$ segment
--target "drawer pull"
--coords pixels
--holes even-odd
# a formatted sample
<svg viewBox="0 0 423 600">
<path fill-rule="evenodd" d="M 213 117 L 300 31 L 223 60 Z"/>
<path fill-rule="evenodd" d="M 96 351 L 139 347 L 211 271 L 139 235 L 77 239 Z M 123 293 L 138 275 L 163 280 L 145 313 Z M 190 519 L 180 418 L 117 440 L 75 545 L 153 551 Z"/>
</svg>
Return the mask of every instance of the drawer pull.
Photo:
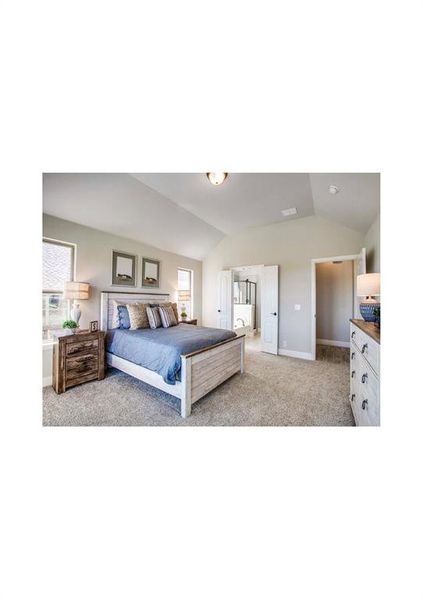
<svg viewBox="0 0 423 600">
<path fill-rule="evenodd" d="M 363 410 L 365 410 L 368 404 L 368 400 L 366 399 L 365 398 L 362 402 L 362 406 L 361 406 Z"/>
<path fill-rule="evenodd" d="M 355 371 L 352 371 L 351 376 L 351 378 L 354 378 L 355 374 Z"/>
<path fill-rule="evenodd" d="M 351 357 L 352 361 L 355 357 L 355 352 L 352 352 Z"/>
<path fill-rule="evenodd" d="M 356 394 L 352 394 L 351 397 L 351 401 L 352 403 L 355 399 Z"/>
<path fill-rule="evenodd" d="M 356 333 L 356 331 L 353 331 L 351 334 L 351 339 L 353 339 Z"/>
<path fill-rule="evenodd" d="M 368 374 L 366 373 L 364 373 L 361 378 L 361 382 L 364 383 L 365 383 L 367 378 L 368 378 Z"/>
<path fill-rule="evenodd" d="M 368 347 L 368 344 L 366 343 L 362 346 L 361 352 L 363 355 L 364 353 Z"/>
</svg>

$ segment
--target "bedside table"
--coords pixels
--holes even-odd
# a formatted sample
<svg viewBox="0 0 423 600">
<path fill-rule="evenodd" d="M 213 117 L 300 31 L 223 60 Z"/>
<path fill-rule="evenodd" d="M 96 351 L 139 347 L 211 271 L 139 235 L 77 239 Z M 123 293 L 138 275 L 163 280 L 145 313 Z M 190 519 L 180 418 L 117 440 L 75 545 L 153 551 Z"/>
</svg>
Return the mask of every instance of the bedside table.
<svg viewBox="0 0 423 600">
<path fill-rule="evenodd" d="M 83 331 L 72 335 L 62 336 L 56 338 L 57 342 L 53 348 L 53 387 L 58 394 L 64 392 L 69 388 L 76 385 L 93 380 L 105 378 L 105 348 L 104 343 L 105 333 L 102 331 L 91 332 L 93 333 Z"/>
<path fill-rule="evenodd" d="M 193 325 L 197 325 L 198 318 L 194 318 L 192 319 L 187 319 L 184 321 L 179 321 L 179 323 L 184 323 Z"/>
</svg>

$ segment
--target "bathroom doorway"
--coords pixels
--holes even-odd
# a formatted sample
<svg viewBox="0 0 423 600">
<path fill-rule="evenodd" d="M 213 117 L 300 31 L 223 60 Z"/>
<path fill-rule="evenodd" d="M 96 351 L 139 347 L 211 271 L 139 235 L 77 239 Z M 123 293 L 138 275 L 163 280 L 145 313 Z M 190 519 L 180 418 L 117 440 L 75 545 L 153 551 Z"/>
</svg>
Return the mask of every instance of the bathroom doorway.
<svg viewBox="0 0 423 600">
<path fill-rule="evenodd" d="M 250 349 L 261 350 L 261 285 L 262 265 L 232 267 L 233 277 L 233 320 L 232 327 L 237 334 L 246 334 L 246 343 Z"/>
</svg>

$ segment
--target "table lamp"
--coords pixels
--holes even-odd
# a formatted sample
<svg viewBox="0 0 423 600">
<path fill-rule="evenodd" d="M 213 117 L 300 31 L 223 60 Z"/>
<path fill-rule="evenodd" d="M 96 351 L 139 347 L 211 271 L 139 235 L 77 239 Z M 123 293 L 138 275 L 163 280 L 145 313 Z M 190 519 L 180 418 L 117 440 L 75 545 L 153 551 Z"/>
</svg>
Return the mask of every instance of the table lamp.
<svg viewBox="0 0 423 600">
<path fill-rule="evenodd" d="M 75 302 L 78 300 L 85 300 L 89 298 L 90 285 L 88 283 L 78 282 L 70 281 L 72 282 L 66 282 L 64 288 L 64 298 L 73 300 L 73 305 L 70 313 L 71 319 L 79 325 L 79 321 L 81 316 L 81 311 L 79 307 L 79 303 Z"/>
<path fill-rule="evenodd" d="M 370 322 L 374 322 L 376 319 L 374 313 L 374 308 L 380 308 L 380 303 L 373 298 L 375 296 L 380 296 L 380 273 L 368 273 L 368 274 L 357 275 L 357 296 L 365 297 L 365 300 L 360 303 L 360 312 L 364 320 Z"/>
</svg>

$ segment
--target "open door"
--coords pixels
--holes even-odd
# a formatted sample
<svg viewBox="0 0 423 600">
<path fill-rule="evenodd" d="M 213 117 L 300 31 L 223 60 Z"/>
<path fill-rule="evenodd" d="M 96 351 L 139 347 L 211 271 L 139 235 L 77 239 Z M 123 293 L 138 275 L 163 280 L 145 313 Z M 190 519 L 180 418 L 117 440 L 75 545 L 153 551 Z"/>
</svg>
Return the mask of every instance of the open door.
<svg viewBox="0 0 423 600">
<path fill-rule="evenodd" d="M 233 272 L 230 270 L 219 271 L 218 278 L 217 312 L 216 327 L 219 328 L 228 329 L 233 330 Z"/>
<path fill-rule="evenodd" d="M 261 350 L 273 354 L 278 354 L 279 311 L 279 267 L 277 266 L 264 266 L 262 270 L 261 293 L 261 300 L 262 304 L 261 313 Z"/>
<path fill-rule="evenodd" d="M 360 253 L 358 257 L 354 262 L 354 271 L 353 290 L 353 294 L 354 318 L 362 318 L 359 308 L 360 301 L 357 295 L 357 276 L 366 273 L 366 249 L 362 248 Z"/>
</svg>

